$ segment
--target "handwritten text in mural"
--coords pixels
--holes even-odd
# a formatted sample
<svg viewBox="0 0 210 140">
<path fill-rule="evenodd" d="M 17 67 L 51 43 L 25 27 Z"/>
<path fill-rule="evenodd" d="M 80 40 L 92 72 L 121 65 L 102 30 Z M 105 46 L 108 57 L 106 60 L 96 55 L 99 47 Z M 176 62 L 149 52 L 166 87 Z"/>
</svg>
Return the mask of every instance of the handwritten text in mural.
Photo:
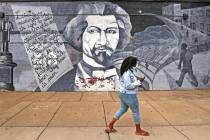
<svg viewBox="0 0 210 140">
<path fill-rule="evenodd" d="M 48 7 L 41 7 L 23 6 L 19 6 L 14 5 L 12 6 L 15 17 L 15 20 L 17 24 L 18 30 L 20 31 L 22 40 L 23 40 L 25 48 L 29 58 L 33 71 L 39 86 L 42 91 L 46 91 L 54 82 L 66 72 L 72 69 L 72 64 L 69 58 L 61 37 L 59 33 L 56 25 L 53 20 L 51 9 Z"/>
</svg>

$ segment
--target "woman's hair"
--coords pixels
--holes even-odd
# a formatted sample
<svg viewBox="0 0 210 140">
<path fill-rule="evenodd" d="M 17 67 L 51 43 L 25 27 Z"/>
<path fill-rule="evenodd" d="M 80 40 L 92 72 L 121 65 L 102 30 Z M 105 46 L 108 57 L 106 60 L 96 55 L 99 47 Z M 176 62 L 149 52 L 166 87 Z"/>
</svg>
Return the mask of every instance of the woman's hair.
<svg viewBox="0 0 210 140">
<path fill-rule="evenodd" d="M 124 72 L 125 72 L 129 69 L 131 69 L 131 68 L 136 66 L 137 62 L 137 58 L 132 56 L 130 56 L 125 59 L 124 60 L 121 66 L 120 71 L 120 75 L 122 76 Z"/>
</svg>

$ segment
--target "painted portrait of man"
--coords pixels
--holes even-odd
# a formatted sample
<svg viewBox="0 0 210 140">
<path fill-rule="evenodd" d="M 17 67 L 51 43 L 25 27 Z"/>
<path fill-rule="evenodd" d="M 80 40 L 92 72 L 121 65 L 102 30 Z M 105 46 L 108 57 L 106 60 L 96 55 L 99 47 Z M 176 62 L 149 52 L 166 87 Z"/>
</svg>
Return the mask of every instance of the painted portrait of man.
<svg viewBox="0 0 210 140">
<path fill-rule="evenodd" d="M 125 47 L 129 41 L 130 36 L 131 26 L 129 15 L 121 8 L 117 5 L 110 3 L 95 3 L 91 4 L 88 4 L 80 10 L 76 17 L 69 21 L 64 31 L 64 37 L 72 47 L 82 52 L 82 60 L 78 63 L 76 72 L 74 90 L 115 90 L 118 82 L 119 78 L 117 74 L 116 69 L 113 65 L 112 60 L 112 55 L 116 50 L 121 49 Z"/>
</svg>

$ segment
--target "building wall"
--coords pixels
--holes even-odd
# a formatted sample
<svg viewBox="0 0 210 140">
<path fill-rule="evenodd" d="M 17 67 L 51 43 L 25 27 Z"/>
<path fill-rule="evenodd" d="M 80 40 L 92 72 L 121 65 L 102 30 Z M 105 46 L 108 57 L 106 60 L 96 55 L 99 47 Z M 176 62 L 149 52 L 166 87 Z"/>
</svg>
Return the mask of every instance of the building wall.
<svg viewBox="0 0 210 140">
<path fill-rule="evenodd" d="M 209 27 L 210 13 L 210 6 L 204 6 L 192 8 L 181 9 L 181 4 L 171 4 L 162 8 L 162 15 L 178 23 L 183 24 L 186 26 L 187 26 L 194 30 L 199 31 L 201 32 L 209 35 L 210 33 Z M 187 15 L 187 19 L 184 19 L 183 15 Z"/>
<path fill-rule="evenodd" d="M 206 13 L 210 7 L 210 3 L 191 3 L 147 2 L 113 2 L 68 1 L 64 2 L 0 2 L 0 12 L 5 13 L 5 17 L 0 19 L 1 26 L 0 81 L 0 89 L 23 91 L 102 91 L 118 90 L 119 85 L 119 71 L 122 61 L 129 56 L 136 56 L 139 60 L 135 74 L 138 76 L 145 76 L 145 80 L 143 84 L 147 90 L 177 90 L 181 89 L 210 88 L 210 38 L 208 30 L 210 16 Z M 187 44 L 187 51 L 185 52 L 180 49 L 183 44 Z M 185 12 L 188 16 L 187 20 L 182 19 Z M 184 60 L 184 65 L 182 62 L 180 70 L 179 67 L 180 60 Z M 191 23 L 195 23 L 195 28 L 193 28 Z M 203 16 L 201 10 L 205 11 Z M 8 46 L 9 52 L 6 51 Z"/>
</svg>

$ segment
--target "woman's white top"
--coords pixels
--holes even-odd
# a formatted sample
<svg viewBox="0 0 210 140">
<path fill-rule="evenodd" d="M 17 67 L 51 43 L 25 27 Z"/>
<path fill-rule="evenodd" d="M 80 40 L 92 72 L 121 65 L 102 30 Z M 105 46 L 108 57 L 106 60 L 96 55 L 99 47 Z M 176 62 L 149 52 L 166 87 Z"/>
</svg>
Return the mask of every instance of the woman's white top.
<svg viewBox="0 0 210 140">
<path fill-rule="evenodd" d="M 136 94 L 138 89 L 137 87 L 141 85 L 140 81 L 138 80 L 137 79 L 133 72 L 131 72 L 133 71 L 129 69 L 128 71 L 124 72 L 122 76 L 120 78 L 120 85 L 119 90 L 121 93 L 132 94 Z"/>
</svg>

